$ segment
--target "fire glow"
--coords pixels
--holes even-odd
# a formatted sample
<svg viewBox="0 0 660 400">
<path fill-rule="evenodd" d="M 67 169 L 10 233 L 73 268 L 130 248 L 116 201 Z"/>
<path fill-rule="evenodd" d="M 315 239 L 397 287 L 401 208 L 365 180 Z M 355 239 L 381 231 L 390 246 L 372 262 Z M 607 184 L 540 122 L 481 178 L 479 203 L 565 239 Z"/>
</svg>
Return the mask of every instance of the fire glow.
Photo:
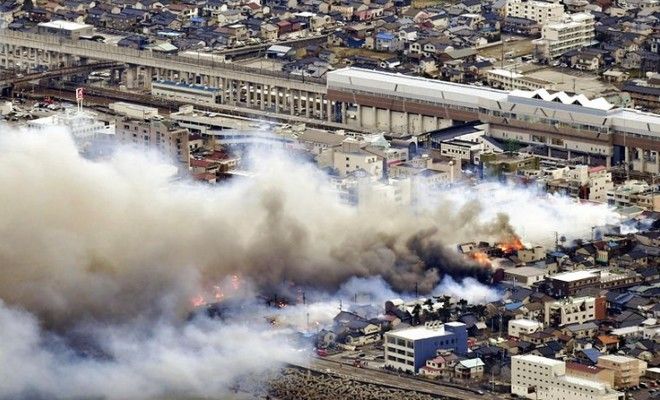
<svg viewBox="0 0 660 400">
<path fill-rule="evenodd" d="M 489 257 L 486 253 L 479 251 L 474 252 L 470 253 L 470 258 L 476 262 L 478 264 L 485 267 L 491 267 L 492 263 Z"/>
<path fill-rule="evenodd" d="M 496 246 L 506 254 L 514 253 L 525 248 L 524 244 L 522 242 L 519 237 L 513 236 L 510 240 L 500 243 Z"/>
</svg>

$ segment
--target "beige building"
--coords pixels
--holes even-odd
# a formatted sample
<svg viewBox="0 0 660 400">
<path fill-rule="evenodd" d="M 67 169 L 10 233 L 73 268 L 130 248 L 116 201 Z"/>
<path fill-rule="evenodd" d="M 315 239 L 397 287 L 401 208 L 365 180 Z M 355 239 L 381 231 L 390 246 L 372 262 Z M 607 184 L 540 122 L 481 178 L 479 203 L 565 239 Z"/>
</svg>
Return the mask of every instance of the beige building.
<svg viewBox="0 0 660 400">
<path fill-rule="evenodd" d="M 552 193 L 557 192 L 576 199 L 583 199 L 598 202 L 606 202 L 608 198 L 608 192 L 614 189 L 611 173 L 604 166 L 590 167 L 586 165 L 577 165 L 561 168 L 557 168 L 543 171 L 544 175 L 539 182 L 545 184 L 547 190 Z"/>
<path fill-rule="evenodd" d="M 519 0 L 507 0 L 506 12 L 507 16 L 512 17 L 523 18 L 533 20 L 542 25 L 552 21 L 560 20 L 565 15 L 564 10 L 564 6 L 559 1 L 551 2 L 532 0 L 527 1 Z"/>
<path fill-rule="evenodd" d="M 660 196 L 652 186 L 643 181 L 633 180 L 629 180 L 618 186 L 607 191 L 607 200 L 608 204 L 619 207 L 637 206 L 655 211 L 660 211 Z"/>
<path fill-rule="evenodd" d="M 493 69 L 486 72 L 486 78 L 489 86 L 500 89 L 507 90 L 528 90 L 532 91 L 540 89 L 551 89 L 554 85 L 552 82 L 527 76 L 513 71 L 501 69 Z"/>
<path fill-rule="evenodd" d="M 530 288 L 534 283 L 542 281 L 548 276 L 549 272 L 548 268 L 544 268 L 531 266 L 510 268 L 505 270 L 505 281 L 515 281 L 517 285 Z"/>
<path fill-rule="evenodd" d="M 574 49 L 578 49 L 589 45 L 594 40 L 595 34 L 595 24 L 593 15 L 589 13 L 578 13 L 568 15 L 560 21 L 545 24 L 542 29 L 542 38 L 533 41 L 536 47 L 536 55 L 537 59 L 544 60 L 554 59 L 567 52 Z"/>
<path fill-rule="evenodd" d="M 342 177 L 354 172 L 361 170 L 365 171 L 368 175 L 379 178 L 383 176 L 383 160 L 378 156 L 363 149 L 364 143 L 347 137 L 342 143 L 342 146 L 334 151 L 333 156 L 333 166 Z"/>
<path fill-rule="evenodd" d="M 597 367 L 613 371 L 614 375 L 614 389 L 624 389 L 639 385 L 640 379 L 646 372 L 647 364 L 643 361 L 635 358 L 617 355 L 603 355 L 598 358 Z"/>
<path fill-rule="evenodd" d="M 543 324 L 537 321 L 528 319 L 513 319 L 508 321 L 508 336 L 518 338 L 522 335 L 528 335 L 534 333 L 543 329 Z"/>
<path fill-rule="evenodd" d="M 518 355 L 511 358 L 511 393 L 524 398 L 539 400 L 624 400 L 625 394 L 613 390 L 603 383 L 573 376 L 567 374 L 565 362 L 534 355 Z"/>
<path fill-rule="evenodd" d="M 592 297 L 585 297 L 575 298 L 569 297 L 567 298 L 545 303 L 545 313 L 544 322 L 546 325 L 555 327 L 570 324 L 583 323 L 597 319 L 596 306 L 596 298 Z"/>
<path fill-rule="evenodd" d="M 188 130 L 170 122 L 157 119 L 146 120 L 140 119 L 132 119 L 125 117 L 115 118 L 116 139 L 119 143 L 131 145 L 140 148 L 158 150 L 163 154 L 180 163 L 182 168 L 188 170 L 190 152 L 188 142 Z"/>
</svg>

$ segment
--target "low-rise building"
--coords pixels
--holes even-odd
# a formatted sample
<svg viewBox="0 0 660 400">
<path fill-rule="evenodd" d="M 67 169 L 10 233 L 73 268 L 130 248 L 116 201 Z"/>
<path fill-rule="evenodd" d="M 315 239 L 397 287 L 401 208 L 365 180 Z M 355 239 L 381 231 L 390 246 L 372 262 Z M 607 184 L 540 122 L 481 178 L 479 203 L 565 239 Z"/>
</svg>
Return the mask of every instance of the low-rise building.
<svg viewBox="0 0 660 400">
<path fill-rule="evenodd" d="M 532 266 L 522 266 L 524 267 L 509 268 L 504 271 L 505 276 L 504 277 L 505 280 L 514 282 L 518 285 L 529 288 L 535 283 L 543 281 L 548 276 L 549 272 L 548 268 Z"/>
<path fill-rule="evenodd" d="M 582 364 L 574 362 L 566 362 L 566 375 L 584 379 L 601 383 L 611 388 L 614 388 L 614 374 L 612 370 L 606 369 L 591 365 Z"/>
<path fill-rule="evenodd" d="M 619 207 L 623 207 L 636 206 L 648 209 L 654 211 L 660 211 L 660 196 L 656 188 L 643 181 L 634 180 L 630 180 L 607 191 L 607 200 L 608 204 Z M 648 162 L 642 159 L 632 160 L 638 163 Z M 655 156 L 660 160 L 660 155 L 656 153 Z M 653 164 L 656 160 L 650 160 Z"/>
<path fill-rule="evenodd" d="M 543 329 L 543 324 L 537 321 L 528 319 L 513 319 L 508 321 L 508 334 L 510 337 L 514 337 L 518 338 L 522 335 L 528 335 L 539 331 Z"/>
</svg>

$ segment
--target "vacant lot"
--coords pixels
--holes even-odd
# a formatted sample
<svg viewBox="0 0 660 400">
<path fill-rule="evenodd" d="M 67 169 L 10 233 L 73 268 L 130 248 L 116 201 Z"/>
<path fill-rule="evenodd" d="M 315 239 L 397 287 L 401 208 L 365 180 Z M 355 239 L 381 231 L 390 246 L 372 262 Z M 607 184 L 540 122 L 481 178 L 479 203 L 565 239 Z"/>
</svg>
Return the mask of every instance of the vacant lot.
<svg viewBox="0 0 660 400">
<path fill-rule="evenodd" d="M 532 39 L 515 37 L 512 41 L 511 38 L 505 37 L 505 39 L 510 41 L 504 43 L 504 50 L 505 58 L 513 58 L 522 56 L 532 54 L 534 47 L 532 43 Z M 501 44 L 479 50 L 478 51 L 479 55 L 489 58 L 494 58 L 501 61 L 502 51 L 502 45 Z"/>
</svg>

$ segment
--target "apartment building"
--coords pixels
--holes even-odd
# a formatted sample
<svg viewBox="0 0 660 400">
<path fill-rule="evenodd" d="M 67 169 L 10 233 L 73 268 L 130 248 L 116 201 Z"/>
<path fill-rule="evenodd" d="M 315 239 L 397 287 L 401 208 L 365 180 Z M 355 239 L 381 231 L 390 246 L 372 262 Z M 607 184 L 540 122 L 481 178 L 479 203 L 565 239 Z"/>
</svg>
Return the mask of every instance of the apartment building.
<svg viewBox="0 0 660 400">
<path fill-rule="evenodd" d="M 567 298 L 545 303 L 544 323 L 548 326 L 558 327 L 568 324 L 580 324 L 586 322 L 605 318 L 606 312 L 606 303 L 604 298 L 585 297 L 573 298 L 569 297 Z"/>
<path fill-rule="evenodd" d="M 628 180 L 622 184 L 608 190 L 606 195 L 608 204 L 619 207 L 637 206 L 654 211 L 660 211 L 660 196 L 657 192 L 657 189 L 643 181 L 633 180 Z"/>
<path fill-rule="evenodd" d="M 460 355 L 467 353 L 467 330 L 465 324 L 458 322 L 451 322 L 444 324 L 437 321 L 433 321 L 421 326 L 387 332 L 384 337 L 385 349 L 385 364 L 388 368 L 416 373 L 425 365 L 427 360 L 434 358 L 439 350 L 451 350 Z"/>
<path fill-rule="evenodd" d="M 526 90 L 533 91 L 545 88 L 548 89 L 553 86 L 553 82 L 526 76 L 517 72 L 501 69 L 493 69 L 486 72 L 486 78 L 489 86 L 504 90 Z"/>
<path fill-rule="evenodd" d="M 557 192 L 576 199 L 583 199 L 598 202 L 604 202 L 608 201 L 608 192 L 613 190 L 614 187 L 611 174 L 604 166 L 591 167 L 584 165 L 578 165 L 561 168 L 556 168 L 550 171 L 544 171 L 547 175 L 541 179 L 547 190 L 552 193 Z"/>
<path fill-rule="evenodd" d="M 568 15 L 560 21 L 548 23 L 542 27 L 542 38 L 534 41 L 536 58 L 539 60 L 549 60 L 554 59 L 571 50 L 589 46 L 595 38 L 595 24 L 593 15 L 589 13 L 578 13 Z"/>
<path fill-rule="evenodd" d="M 119 143 L 126 144 L 141 148 L 158 150 L 164 155 L 182 164 L 181 167 L 188 169 L 190 152 L 188 142 L 189 131 L 169 121 L 158 119 L 152 119 L 148 120 L 140 119 L 134 119 L 126 117 L 119 117 L 115 119 L 116 138 Z"/>
<path fill-rule="evenodd" d="M 333 157 L 333 167 L 338 171 L 339 175 L 343 177 L 351 173 L 358 171 L 363 171 L 371 177 L 381 178 L 383 174 L 383 159 L 375 154 L 364 149 L 364 143 L 347 137 L 342 143 L 341 147 L 334 150 Z"/>
<path fill-rule="evenodd" d="M 603 355 L 598 358 L 597 367 L 613 371 L 614 377 L 614 389 L 624 389 L 639 385 L 640 377 L 644 375 L 647 367 L 647 363 L 641 360 L 631 357 L 616 355 Z"/>
<path fill-rule="evenodd" d="M 533 355 L 521 355 L 511 357 L 511 393 L 525 398 L 539 400 L 621 400 L 625 399 L 625 394 L 613 390 L 603 383 L 566 374 L 566 362 Z"/>
<path fill-rule="evenodd" d="M 551 2 L 532 0 L 527 1 L 519 0 L 508 0 L 506 8 L 507 17 L 523 18 L 535 21 L 543 25 L 549 22 L 561 20 L 564 16 L 564 6 L 559 1 Z"/>
</svg>

